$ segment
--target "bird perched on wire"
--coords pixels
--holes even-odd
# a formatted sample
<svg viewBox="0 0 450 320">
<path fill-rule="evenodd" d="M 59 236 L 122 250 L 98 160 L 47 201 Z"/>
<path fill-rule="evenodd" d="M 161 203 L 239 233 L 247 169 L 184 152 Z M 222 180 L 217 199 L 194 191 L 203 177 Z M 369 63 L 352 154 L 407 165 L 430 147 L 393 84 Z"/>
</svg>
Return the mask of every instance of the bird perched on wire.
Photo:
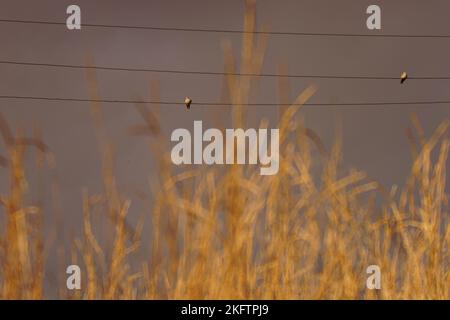
<svg viewBox="0 0 450 320">
<path fill-rule="evenodd" d="M 188 109 L 190 109 L 190 106 L 192 102 L 192 99 L 188 97 L 186 97 L 184 101 L 187 108 Z"/>
<path fill-rule="evenodd" d="M 406 72 L 402 72 L 400 79 L 401 80 L 401 84 L 403 84 L 405 82 L 408 77 L 407 73 Z"/>
</svg>

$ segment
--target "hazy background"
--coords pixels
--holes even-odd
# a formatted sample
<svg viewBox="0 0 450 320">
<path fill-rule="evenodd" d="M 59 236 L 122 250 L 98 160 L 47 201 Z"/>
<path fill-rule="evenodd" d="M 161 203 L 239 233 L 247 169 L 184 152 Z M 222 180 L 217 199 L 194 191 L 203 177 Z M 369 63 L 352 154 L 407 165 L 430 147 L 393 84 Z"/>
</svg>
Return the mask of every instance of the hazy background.
<svg viewBox="0 0 450 320">
<path fill-rule="evenodd" d="M 240 54 L 241 37 L 237 34 L 186 33 L 162 31 L 84 28 L 80 31 L 68 31 L 65 26 L 0 23 L 0 60 L 69 64 L 84 64 L 86 55 L 90 54 L 98 65 L 124 67 L 216 71 L 223 71 L 222 39 L 231 38 L 236 53 Z M 321 74 L 381 76 L 399 76 L 403 70 L 411 76 L 450 76 L 450 39 L 344 38 L 271 36 L 262 72 L 275 74 L 280 63 L 287 64 L 289 74 Z M 315 130 L 329 147 L 334 139 L 335 127 L 339 118 L 343 123 L 345 166 L 360 168 L 387 186 L 403 183 L 410 167 L 410 149 L 405 132 L 410 123 L 410 112 L 417 112 L 428 134 L 450 113 L 450 105 L 416 106 L 388 106 L 306 107 L 302 110 L 307 126 Z M 0 111 L 9 119 L 11 126 L 24 128 L 29 135 L 36 126 L 42 129 L 44 139 L 56 156 L 57 172 L 45 172 L 59 181 L 60 199 L 67 239 L 79 233 L 82 216 L 81 190 L 85 187 L 92 193 L 101 191 L 100 157 L 88 103 L 15 100 L 0 99 Z M 450 1 L 330 1 L 273 1 L 257 1 L 257 26 L 268 25 L 271 31 L 358 33 L 450 34 Z M 78 4 L 82 11 L 82 23 L 225 29 L 243 29 L 244 1 L 60 1 L 10 1 L 0 0 L 0 19 L 65 21 L 67 5 Z M 161 100 L 181 102 L 187 95 L 193 98 L 195 106 L 188 112 L 177 106 L 164 106 L 160 112 L 166 143 L 170 143 L 170 133 L 175 128 L 183 127 L 191 129 L 194 120 L 210 120 L 212 112 L 222 116 L 229 114 L 229 108 L 212 107 L 213 111 L 195 105 L 196 101 L 219 101 L 222 93 L 222 78 L 217 76 L 161 74 L 97 71 L 101 97 L 105 99 L 134 99 L 138 96 L 149 100 L 149 83 L 151 79 L 160 80 Z M 310 102 L 317 103 L 441 100 L 450 100 L 449 81 L 427 81 L 409 80 L 403 86 L 396 80 L 328 80 L 290 79 L 292 99 L 309 84 L 316 83 L 320 89 Z M 117 148 L 117 173 L 121 188 L 132 197 L 131 217 L 143 207 L 133 195 L 134 190 L 149 192 L 148 182 L 154 167 L 146 138 L 130 137 L 126 132 L 127 127 L 143 122 L 135 108 L 126 104 L 104 104 L 104 111 L 109 133 Z M 84 70 L 0 65 L 0 95 L 20 95 L 89 98 Z M 272 78 L 261 78 L 252 102 L 277 102 L 277 81 Z M 366 7 L 376 3 L 382 7 L 382 31 L 369 31 L 366 27 Z M 269 116 L 274 127 L 276 110 L 273 106 L 252 108 L 250 124 L 256 125 L 262 116 Z M 0 168 L 0 189 L 3 193 L 8 186 L 5 170 Z M 50 194 L 44 182 L 41 196 L 47 207 Z"/>
</svg>

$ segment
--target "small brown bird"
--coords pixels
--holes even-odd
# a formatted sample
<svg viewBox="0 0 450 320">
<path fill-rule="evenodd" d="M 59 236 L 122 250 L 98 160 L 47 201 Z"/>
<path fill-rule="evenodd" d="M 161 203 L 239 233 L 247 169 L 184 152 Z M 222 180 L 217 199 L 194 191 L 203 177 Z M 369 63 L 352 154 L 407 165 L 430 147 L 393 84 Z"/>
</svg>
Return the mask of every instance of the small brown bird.
<svg viewBox="0 0 450 320">
<path fill-rule="evenodd" d="M 192 102 L 192 99 L 188 97 L 186 97 L 184 101 L 187 108 L 190 109 L 190 106 Z"/>
<path fill-rule="evenodd" d="M 402 72 L 400 79 L 401 80 L 401 84 L 403 84 L 405 82 L 408 77 L 407 73 L 406 72 Z"/>
</svg>

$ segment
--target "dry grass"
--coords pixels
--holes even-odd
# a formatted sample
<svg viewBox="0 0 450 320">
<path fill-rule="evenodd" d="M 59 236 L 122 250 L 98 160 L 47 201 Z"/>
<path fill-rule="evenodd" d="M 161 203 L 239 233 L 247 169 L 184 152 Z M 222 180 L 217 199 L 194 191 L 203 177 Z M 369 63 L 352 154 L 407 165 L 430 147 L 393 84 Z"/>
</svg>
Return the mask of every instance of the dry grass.
<svg viewBox="0 0 450 320">
<path fill-rule="evenodd" d="M 296 117 L 300 107 L 296 105 L 283 109 L 280 119 L 280 170 L 276 176 L 260 176 L 256 167 L 231 166 L 226 169 L 214 167 L 188 167 L 174 173 L 160 129 L 158 117 L 145 107 L 138 108 L 146 124 L 132 129 L 132 134 L 148 134 L 152 139 L 150 150 L 154 155 L 165 154 L 158 159 L 159 180 L 152 185 L 154 200 L 146 218 L 151 219 L 150 243 L 143 246 L 141 239 L 143 221 L 132 227 L 127 221 L 127 214 L 132 202 L 120 192 L 114 173 L 114 157 L 104 129 L 100 105 L 92 105 L 103 161 L 104 192 L 100 194 L 83 193 L 83 236 L 75 241 L 70 260 L 65 262 L 81 264 L 83 277 L 82 290 L 75 293 L 65 290 L 65 281 L 61 282 L 60 298 L 113 299 L 405 299 L 450 299 L 449 247 L 450 239 L 446 166 L 450 143 L 448 136 L 449 121 L 443 122 L 430 137 L 425 137 L 418 121 L 414 118 L 418 139 L 411 138 L 415 155 L 410 176 L 404 187 L 384 188 L 360 171 L 342 169 L 340 138 L 328 152 L 315 133 Z M 24 163 L 25 149 L 31 145 L 37 147 L 41 156 L 50 154 L 38 138 L 24 139 L 21 134 L 13 135 L 5 120 L 1 119 L 0 128 L 7 152 L 1 162 L 10 173 L 10 189 L 0 200 L 3 210 L 0 250 L 0 298 L 43 299 L 45 259 L 40 206 L 27 204 L 27 182 Z M 233 106 L 233 121 L 235 128 L 245 124 L 245 112 L 241 105 L 247 102 L 253 78 L 230 76 L 225 80 Z M 243 38 L 241 72 L 258 73 L 261 68 L 267 39 L 247 34 Z M 92 217 L 94 212 L 100 212 L 103 220 L 97 223 L 111 223 L 111 247 L 101 246 Z M 372 264 L 380 265 L 382 272 L 382 290 L 366 290 L 366 267 Z M 253 1 L 248 1 L 244 29 L 252 31 L 255 23 L 255 9 Z M 225 70 L 233 72 L 236 67 L 231 43 L 225 43 Z M 98 98 L 96 75 L 90 70 L 87 76 L 92 98 Z M 295 103 L 304 103 L 317 89 L 313 85 L 299 94 Z M 140 260 L 136 253 L 143 247 L 150 247 L 149 257 Z"/>
</svg>

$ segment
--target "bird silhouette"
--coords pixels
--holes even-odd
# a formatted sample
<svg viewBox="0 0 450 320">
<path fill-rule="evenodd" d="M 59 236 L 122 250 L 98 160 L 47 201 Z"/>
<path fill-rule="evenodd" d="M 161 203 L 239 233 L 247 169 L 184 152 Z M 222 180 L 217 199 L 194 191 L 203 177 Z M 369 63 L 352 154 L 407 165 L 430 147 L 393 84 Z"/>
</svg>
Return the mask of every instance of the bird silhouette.
<svg viewBox="0 0 450 320">
<path fill-rule="evenodd" d="M 190 106 L 192 102 L 192 99 L 188 97 L 186 97 L 184 101 L 187 108 L 190 109 Z"/>
<path fill-rule="evenodd" d="M 405 82 L 408 77 L 407 73 L 406 72 L 402 72 L 400 79 L 401 80 L 401 84 L 403 84 Z"/>
</svg>

